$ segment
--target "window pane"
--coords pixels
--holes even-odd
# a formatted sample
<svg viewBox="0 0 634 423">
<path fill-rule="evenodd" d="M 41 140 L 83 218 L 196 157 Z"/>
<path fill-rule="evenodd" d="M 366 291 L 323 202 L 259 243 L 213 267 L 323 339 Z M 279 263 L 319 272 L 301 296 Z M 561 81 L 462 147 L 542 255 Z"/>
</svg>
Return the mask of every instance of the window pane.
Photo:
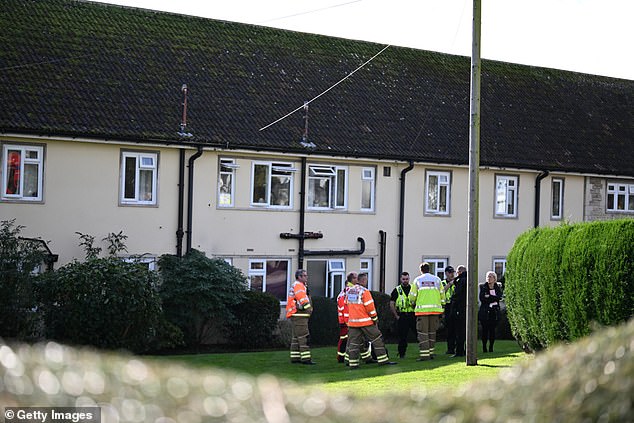
<svg viewBox="0 0 634 423">
<path fill-rule="evenodd" d="M 153 183 L 153 170 L 140 170 L 139 175 L 139 197 L 140 195 L 139 201 L 153 201 L 153 191 L 152 187 Z"/>
<path fill-rule="evenodd" d="M 253 190 L 252 195 L 252 202 L 256 204 L 268 204 L 268 175 L 269 169 L 268 165 L 259 165 L 255 164 L 254 167 Z"/>
<path fill-rule="evenodd" d="M 25 158 L 28 159 L 33 160 L 37 160 L 38 158 L 38 151 L 36 150 L 27 150 L 25 153 Z"/>
<path fill-rule="evenodd" d="M 30 163 L 24 165 L 24 197 L 38 197 L 38 173 L 39 165 Z"/>
<path fill-rule="evenodd" d="M 507 214 L 509 215 L 513 215 L 514 213 L 514 191 L 509 190 L 507 194 Z"/>
<path fill-rule="evenodd" d="M 362 201 L 361 208 L 368 209 L 372 208 L 372 197 L 371 199 L 372 193 L 372 181 L 363 179 L 362 184 Z"/>
<path fill-rule="evenodd" d="M 136 197 L 135 193 L 136 173 L 136 157 L 125 157 L 124 172 L 124 198 L 129 199 L 135 199 Z"/>
<path fill-rule="evenodd" d="M 614 194 L 608 194 L 607 207 L 609 210 L 613 210 L 615 209 L 614 198 Z"/>
<path fill-rule="evenodd" d="M 263 286 L 263 276 L 261 275 L 251 275 L 250 278 L 251 285 L 250 290 L 255 291 L 262 292 Z"/>
<path fill-rule="evenodd" d="M 628 209 L 629 211 L 633 211 L 634 209 L 634 194 L 630 194 L 628 200 Z"/>
<path fill-rule="evenodd" d="M 625 195 L 620 193 L 617 196 L 617 210 L 625 210 Z"/>
<path fill-rule="evenodd" d="M 439 205 L 439 211 L 442 212 L 446 213 L 447 211 L 447 186 L 443 185 L 444 186 L 440 186 Z"/>
<path fill-rule="evenodd" d="M 506 205 L 507 188 L 506 179 L 499 178 L 497 182 L 496 193 L 496 214 L 506 214 L 506 209 L 507 203 Z"/>
<path fill-rule="evenodd" d="M 7 194 L 20 194 L 20 178 L 21 156 L 21 151 L 17 150 L 9 150 L 7 157 L 7 174 L 5 192 Z"/>
<path fill-rule="evenodd" d="M 282 260 L 280 261 L 267 261 L 266 278 L 266 291 L 281 301 L 285 301 L 287 292 L 288 262 L 287 260 Z"/>
<path fill-rule="evenodd" d="M 309 181 L 309 191 L 308 196 L 309 200 L 308 202 L 310 207 L 329 207 L 330 185 L 330 178 L 311 178 Z"/>
<path fill-rule="evenodd" d="M 438 177 L 435 175 L 429 175 L 428 180 L 428 211 L 438 211 Z"/>
<path fill-rule="evenodd" d="M 219 204 L 226 206 L 232 204 L 231 194 L 232 190 L 232 174 L 221 174 L 219 181 Z"/>
<path fill-rule="evenodd" d="M 345 207 L 345 175 L 346 173 L 344 169 L 339 169 L 337 171 L 336 202 L 336 207 Z"/>
<path fill-rule="evenodd" d="M 290 206 L 290 176 L 272 176 L 271 180 L 271 204 L 273 205 Z"/>
</svg>

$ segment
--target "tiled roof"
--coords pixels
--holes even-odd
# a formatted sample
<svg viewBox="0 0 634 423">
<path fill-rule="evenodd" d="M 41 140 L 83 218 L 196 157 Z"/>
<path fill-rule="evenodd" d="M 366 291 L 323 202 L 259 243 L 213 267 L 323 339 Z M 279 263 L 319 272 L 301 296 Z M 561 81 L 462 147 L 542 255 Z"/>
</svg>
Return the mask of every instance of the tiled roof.
<svg viewBox="0 0 634 423">
<path fill-rule="evenodd" d="M 189 142 L 236 148 L 459 164 L 468 164 L 470 58 L 392 46 L 358 72 L 309 105 L 309 140 L 317 146 L 309 151 L 300 144 L 304 123 L 301 111 L 263 131 L 258 130 L 321 93 L 381 50 L 383 45 L 235 23 L 86 2 L 63 0 L 31 1 L 3 0 L 0 5 L 0 132 L 177 143 L 182 109 L 182 84 L 188 84 L 188 131 L 194 135 Z M 482 165 L 634 176 L 634 81 L 624 80 L 482 60 L 481 159 Z"/>
</svg>

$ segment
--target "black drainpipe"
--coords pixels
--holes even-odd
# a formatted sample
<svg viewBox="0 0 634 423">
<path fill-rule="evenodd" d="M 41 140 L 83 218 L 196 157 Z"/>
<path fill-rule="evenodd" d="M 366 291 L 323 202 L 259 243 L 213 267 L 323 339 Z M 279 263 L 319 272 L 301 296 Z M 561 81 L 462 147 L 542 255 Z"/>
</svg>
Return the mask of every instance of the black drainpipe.
<svg viewBox="0 0 634 423">
<path fill-rule="evenodd" d="M 305 176 L 306 170 L 306 163 L 307 161 L 305 157 L 301 157 L 300 184 L 300 213 L 299 232 L 300 236 L 298 240 L 299 241 L 298 252 L 298 269 L 303 269 L 304 254 L 305 220 L 305 200 L 306 196 L 305 192 L 306 188 Z"/>
<path fill-rule="evenodd" d="M 541 181 L 549 175 L 549 170 L 541 171 L 536 178 L 535 187 L 535 198 L 534 221 L 534 226 L 535 228 L 539 227 L 540 217 L 540 201 Z"/>
<path fill-rule="evenodd" d="M 385 292 L 385 273 L 386 251 L 386 241 L 387 235 L 385 231 L 379 229 L 379 238 L 380 236 L 379 243 L 380 247 L 379 264 L 379 284 L 380 292 Z"/>
<path fill-rule="evenodd" d="M 404 228 L 405 194 L 405 175 L 414 168 L 414 162 L 410 160 L 408 166 L 401 171 L 400 182 L 400 202 L 399 233 L 398 232 L 399 246 L 398 256 L 399 272 L 397 278 L 399 277 L 403 270 L 403 243 L 404 234 L 403 232 Z"/>
<path fill-rule="evenodd" d="M 178 221 L 176 234 L 177 238 L 176 253 L 178 258 L 182 257 L 183 243 L 184 229 L 183 231 L 184 209 L 184 187 L 185 165 L 185 149 L 180 149 L 179 166 L 178 198 Z"/>
<path fill-rule="evenodd" d="M 188 210 L 187 233 L 187 246 L 186 253 L 190 252 L 192 248 L 192 227 L 193 205 L 193 193 L 194 171 L 194 162 L 197 158 L 201 156 L 203 152 L 202 146 L 198 145 L 197 148 L 197 152 L 191 156 L 188 161 Z"/>
</svg>

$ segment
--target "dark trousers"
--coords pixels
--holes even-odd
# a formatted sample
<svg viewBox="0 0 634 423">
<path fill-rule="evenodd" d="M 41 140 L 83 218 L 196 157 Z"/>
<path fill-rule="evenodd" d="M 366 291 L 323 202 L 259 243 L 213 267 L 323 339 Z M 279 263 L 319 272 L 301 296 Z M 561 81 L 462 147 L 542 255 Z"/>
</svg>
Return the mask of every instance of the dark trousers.
<svg viewBox="0 0 634 423">
<path fill-rule="evenodd" d="M 452 314 L 453 316 L 455 328 L 456 340 L 455 353 L 458 355 L 465 355 L 466 329 L 466 310 L 453 310 Z"/>
<path fill-rule="evenodd" d="M 398 345 L 398 351 L 399 357 L 404 357 L 405 355 L 408 344 L 407 340 L 408 336 L 410 330 L 416 333 L 416 318 L 414 312 L 406 313 L 399 313 L 399 318 L 397 321 L 397 332 L 399 340 Z"/>
<path fill-rule="evenodd" d="M 451 354 L 455 353 L 456 343 L 456 330 L 455 319 L 452 313 L 451 307 L 451 303 L 447 303 L 445 307 L 444 317 L 444 321 L 446 329 L 447 345 L 447 352 Z"/>
<path fill-rule="evenodd" d="M 482 337 L 483 351 L 486 352 L 488 351 L 493 352 L 493 347 L 495 340 L 495 334 L 497 323 L 497 319 L 487 319 L 485 320 L 480 320 L 483 329 L 482 332 Z M 489 342 L 489 347 L 487 351 L 487 339 Z"/>
</svg>

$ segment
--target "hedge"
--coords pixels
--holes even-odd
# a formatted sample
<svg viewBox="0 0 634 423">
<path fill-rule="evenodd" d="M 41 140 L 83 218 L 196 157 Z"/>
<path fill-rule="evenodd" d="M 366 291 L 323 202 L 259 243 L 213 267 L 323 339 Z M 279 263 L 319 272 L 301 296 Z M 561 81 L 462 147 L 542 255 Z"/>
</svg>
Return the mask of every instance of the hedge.
<svg viewBox="0 0 634 423">
<path fill-rule="evenodd" d="M 274 336 L 280 314 L 279 300 L 271 294 L 257 291 L 246 291 L 242 302 L 232 306 L 231 310 L 234 317 L 228 324 L 227 340 L 230 344 L 241 347 L 246 347 L 250 349 L 265 347 L 276 347 L 280 346 L 279 339 Z"/>
<path fill-rule="evenodd" d="M 561 341 L 570 341 L 588 335 L 592 321 L 604 325 L 614 325 L 626 320 L 634 314 L 634 219 L 625 219 L 603 222 L 564 224 L 555 228 L 535 228 L 519 236 L 507 257 L 505 296 L 510 324 L 514 335 L 525 346 L 531 349 L 540 349 Z"/>
</svg>

